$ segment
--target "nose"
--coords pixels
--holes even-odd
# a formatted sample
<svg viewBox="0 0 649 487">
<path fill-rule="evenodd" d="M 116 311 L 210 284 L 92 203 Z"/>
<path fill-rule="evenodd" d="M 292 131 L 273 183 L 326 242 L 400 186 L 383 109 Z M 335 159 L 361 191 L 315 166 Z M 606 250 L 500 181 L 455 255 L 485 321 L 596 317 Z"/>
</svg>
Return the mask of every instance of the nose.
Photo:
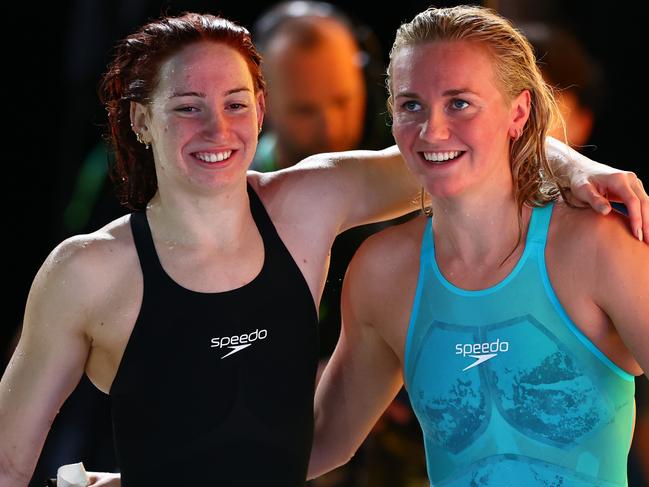
<svg viewBox="0 0 649 487">
<path fill-rule="evenodd" d="M 422 122 L 420 133 L 420 138 L 428 142 L 434 142 L 442 140 L 446 140 L 449 138 L 450 134 L 449 122 L 442 110 L 432 109 L 431 110 L 427 118 Z"/>
<path fill-rule="evenodd" d="M 205 137 L 212 140 L 221 137 L 229 132 L 230 128 L 230 124 L 226 114 L 219 110 L 213 110 L 206 118 L 203 129 L 203 133 Z"/>
</svg>

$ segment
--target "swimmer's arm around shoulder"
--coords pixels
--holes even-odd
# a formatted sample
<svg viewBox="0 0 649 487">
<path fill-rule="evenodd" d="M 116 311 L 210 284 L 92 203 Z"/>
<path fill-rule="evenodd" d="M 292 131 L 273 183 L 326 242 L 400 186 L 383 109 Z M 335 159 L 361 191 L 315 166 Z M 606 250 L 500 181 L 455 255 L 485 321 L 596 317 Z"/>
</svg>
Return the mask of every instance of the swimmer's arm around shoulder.
<svg viewBox="0 0 649 487">
<path fill-rule="evenodd" d="M 266 178 L 276 180 L 274 184 L 282 182 L 283 194 L 289 197 L 293 207 L 297 207 L 321 219 L 326 219 L 341 232 L 349 228 L 363 224 L 385 220 L 399 216 L 416 209 L 416 201 L 419 187 L 407 168 L 396 146 L 378 151 L 352 151 L 314 155 L 287 169 L 262 176 L 262 180 Z"/>
<path fill-rule="evenodd" d="M 633 172 L 621 170 L 612 167 L 592 160 L 563 143 L 551 137 L 547 137 L 545 147 L 549 163 L 556 175 L 560 178 L 562 185 L 570 188 L 572 194 L 577 201 L 589 205 L 596 211 L 602 214 L 608 214 L 611 210 L 610 202 L 622 202 L 627 208 L 629 215 L 629 226 L 634 237 L 649 244 L 649 197 L 641 181 Z"/>
</svg>

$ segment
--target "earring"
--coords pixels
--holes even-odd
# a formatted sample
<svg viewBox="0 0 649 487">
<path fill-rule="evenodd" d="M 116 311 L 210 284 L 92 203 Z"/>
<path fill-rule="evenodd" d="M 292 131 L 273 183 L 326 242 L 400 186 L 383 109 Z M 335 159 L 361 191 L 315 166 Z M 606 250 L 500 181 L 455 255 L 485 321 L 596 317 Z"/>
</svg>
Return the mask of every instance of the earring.
<svg viewBox="0 0 649 487">
<path fill-rule="evenodd" d="M 258 134 L 261 134 L 262 130 L 262 126 L 260 125 L 258 128 Z"/>
<path fill-rule="evenodd" d="M 140 133 L 136 131 L 135 132 L 136 138 L 138 142 L 145 145 L 145 149 L 147 149 L 148 150 L 150 146 L 148 142 L 144 141 Z"/>
</svg>

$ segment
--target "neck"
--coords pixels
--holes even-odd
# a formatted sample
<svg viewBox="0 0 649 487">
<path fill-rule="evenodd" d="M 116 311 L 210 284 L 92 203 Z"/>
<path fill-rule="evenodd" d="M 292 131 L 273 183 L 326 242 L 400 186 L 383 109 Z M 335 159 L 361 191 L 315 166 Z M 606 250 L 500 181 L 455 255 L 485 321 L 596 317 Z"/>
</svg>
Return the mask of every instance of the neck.
<svg viewBox="0 0 649 487">
<path fill-rule="evenodd" d="M 190 194 L 178 191 L 169 191 L 164 187 L 160 187 L 147 206 L 147 216 L 155 229 L 156 237 L 172 245 L 191 246 L 209 246 L 223 248 L 238 245 L 253 223 L 246 186 L 246 179 L 242 179 L 240 182 L 207 194 L 194 193 Z"/>
<path fill-rule="evenodd" d="M 523 226 L 519 241 L 518 209 L 512 191 L 499 191 L 488 195 L 484 194 L 441 199 L 437 198 L 432 202 L 434 216 L 433 221 L 435 232 L 435 244 L 437 257 L 458 260 L 468 265 L 479 267 L 499 264 L 518 255 L 518 251 L 523 248 L 526 231 L 526 223 L 531 211 L 528 207 L 523 208 Z"/>
</svg>

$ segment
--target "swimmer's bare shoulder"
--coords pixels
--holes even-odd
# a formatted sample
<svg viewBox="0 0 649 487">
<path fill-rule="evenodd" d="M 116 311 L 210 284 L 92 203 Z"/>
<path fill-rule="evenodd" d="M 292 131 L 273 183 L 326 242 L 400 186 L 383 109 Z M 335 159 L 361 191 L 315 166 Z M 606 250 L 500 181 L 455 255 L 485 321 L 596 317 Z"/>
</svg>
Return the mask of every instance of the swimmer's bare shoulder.
<svg viewBox="0 0 649 487">
<path fill-rule="evenodd" d="M 627 231 L 628 221 L 626 217 L 614 212 L 604 217 L 588 210 L 571 208 L 560 202 L 555 205 L 549 230 L 546 258 L 550 281 L 562 305 L 577 327 L 611 360 L 629 373 L 636 375 L 649 368 L 649 274 L 649 249 L 641 242 L 631 236 Z"/>
<path fill-rule="evenodd" d="M 79 324 L 90 341 L 95 341 L 98 333 L 106 324 L 103 318 L 107 318 L 114 313 L 123 314 L 126 305 L 125 294 L 132 297 L 131 301 L 139 301 L 138 296 L 142 282 L 139 259 L 136 251 L 130 226 L 130 218 L 128 215 L 117 219 L 94 232 L 69 238 L 57 246 L 46 260 L 39 274 L 45 274 L 45 279 L 54 285 L 53 291 L 61 293 L 66 298 L 67 306 L 73 306 L 83 313 L 83 322 Z"/>
<path fill-rule="evenodd" d="M 421 215 L 406 223 L 388 228 L 369 237 L 360 247 L 351 262 L 346 276 L 343 297 L 348 307 L 352 307 L 361 321 L 375 327 L 392 348 L 397 356 L 401 358 L 409 316 L 418 280 L 420 251 L 423 233 L 427 219 Z"/>
<path fill-rule="evenodd" d="M 76 265 L 82 269 L 83 281 L 78 284 L 88 286 L 86 298 L 87 305 L 87 318 L 84 325 L 84 331 L 90 343 L 90 348 L 85 366 L 85 372 L 97 388 L 108 393 L 139 312 L 143 293 L 143 281 L 140 263 L 134 243 L 128 216 L 123 216 L 91 234 L 76 237 L 69 244 L 75 253 Z"/>
</svg>

